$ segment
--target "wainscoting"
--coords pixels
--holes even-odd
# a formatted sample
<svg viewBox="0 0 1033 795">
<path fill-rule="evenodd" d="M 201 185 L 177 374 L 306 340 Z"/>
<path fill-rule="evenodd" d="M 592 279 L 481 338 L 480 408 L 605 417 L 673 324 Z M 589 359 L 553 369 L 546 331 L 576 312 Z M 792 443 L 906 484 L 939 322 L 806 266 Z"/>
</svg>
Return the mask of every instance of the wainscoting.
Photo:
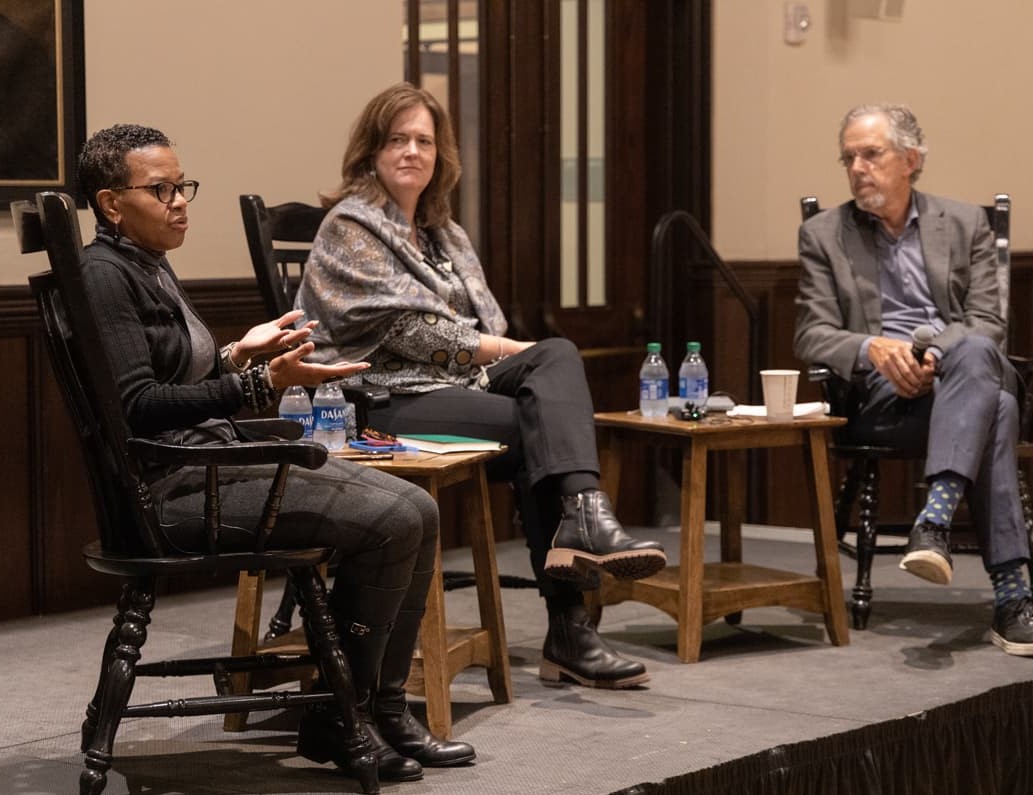
<svg viewBox="0 0 1033 795">
<path fill-rule="evenodd" d="M 34 303 L 27 287 L 0 287 L 0 371 L 7 380 L 0 394 L 0 460 L 4 464 L 0 485 L 0 514 L 3 518 L 3 553 L 0 557 L 0 620 L 114 602 L 116 585 L 85 567 L 80 556 L 81 545 L 97 536 L 91 499 L 80 449 L 50 369 Z M 747 320 L 726 288 L 705 270 L 691 284 L 693 308 L 709 319 L 700 333 L 711 372 L 712 386 L 745 399 L 750 371 L 746 356 Z M 797 263 L 790 261 L 729 263 L 760 305 L 763 366 L 797 367 L 791 350 Z M 787 451 L 770 451 L 753 462 L 747 521 L 799 527 L 809 515 L 809 506 L 794 482 L 803 482 L 802 462 Z M 258 294 L 250 279 L 228 279 L 186 283 L 189 294 L 219 340 L 230 340 L 265 317 Z M 634 377 L 640 357 L 634 340 L 626 362 L 597 365 L 587 358 L 586 365 L 598 409 L 614 410 L 634 405 Z M 1033 351 L 1033 253 L 1013 257 L 1011 351 Z M 627 523 L 648 523 L 652 518 L 656 478 L 637 462 L 626 462 L 624 471 L 634 473 L 622 482 L 621 515 Z M 885 477 L 880 514 L 890 521 L 907 521 L 913 511 L 909 472 Z M 520 534 L 512 518 L 512 500 L 503 484 L 492 486 L 496 536 L 502 540 Z M 448 502 L 442 505 L 444 546 L 464 545 L 461 520 Z M 818 397 L 813 386 L 802 384 L 801 400 Z M 177 590 L 212 583 L 177 584 Z M 765 475 L 778 471 L 777 479 Z"/>
</svg>

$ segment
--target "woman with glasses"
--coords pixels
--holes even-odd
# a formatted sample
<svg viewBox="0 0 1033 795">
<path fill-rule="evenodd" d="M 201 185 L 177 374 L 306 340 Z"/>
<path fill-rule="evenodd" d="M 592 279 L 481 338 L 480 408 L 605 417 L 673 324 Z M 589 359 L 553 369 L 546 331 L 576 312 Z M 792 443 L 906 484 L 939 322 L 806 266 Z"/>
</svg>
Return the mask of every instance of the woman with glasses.
<svg viewBox="0 0 1033 795">
<path fill-rule="evenodd" d="M 175 443 L 246 441 L 230 418 L 244 407 L 258 412 L 273 405 L 282 389 L 295 384 L 313 386 L 329 378 L 347 376 L 366 368 L 366 363 L 313 364 L 304 360 L 315 348 L 309 340 L 314 321 L 293 329 L 299 311 L 253 328 L 239 340 L 219 348 L 182 289 L 164 255 L 182 244 L 188 229 L 187 207 L 199 184 L 187 179 L 168 138 L 157 129 L 119 124 L 92 135 L 80 155 L 78 178 L 98 221 L 96 238 L 83 252 L 83 279 L 102 328 L 106 354 L 116 376 L 127 423 L 133 434 Z M 267 542 L 269 549 L 332 545 L 340 562 L 329 602 L 358 687 L 361 671 L 379 669 L 385 657 L 408 669 L 414 646 L 391 631 L 403 602 L 424 604 L 435 554 L 438 525 L 437 505 L 424 490 L 385 473 L 347 461 L 331 459 L 319 471 L 293 470 L 280 510 L 281 519 Z M 358 694 L 361 738 L 346 734 L 335 707 L 311 708 L 300 718 L 298 752 L 319 763 L 331 761 L 360 778 L 372 751 L 382 780 L 413 780 L 423 777 L 420 763 L 400 755 L 380 738 L 369 714 L 369 684 Z M 168 541 L 180 550 L 203 550 L 204 471 L 192 468 L 149 473 L 149 485 Z M 221 468 L 221 544 L 227 550 L 252 547 L 245 528 L 255 527 L 276 465 L 257 479 L 254 469 Z M 432 740 L 437 764 L 458 764 L 475 758 L 468 744 Z"/>
<path fill-rule="evenodd" d="M 398 434 L 446 432 L 494 440 L 508 445 L 507 453 L 489 464 L 491 477 L 513 481 L 538 587 L 550 616 L 540 671 L 542 679 L 609 688 L 633 687 L 649 679 L 643 664 L 620 656 L 598 634 L 585 609 L 582 588 L 597 585 L 599 569 L 628 580 L 649 576 L 665 566 L 665 554 L 657 542 L 636 540 L 624 532 L 600 486 L 592 403 L 580 354 L 569 340 L 520 341 L 506 335 L 506 323 L 467 235 L 450 217 L 449 196 L 461 174 L 457 149 L 449 117 L 431 93 L 402 82 L 373 97 L 356 121 L 343 161 L 341 184 L 323 203 L 331 208 L 315 239 L 295 305 L 321 324 L 313 332 L 317 362 L 359 357 L 372 363 L 361 377 L 391 389 L 390 406 L 372 411 L 369 420 L 377 429 Z M 396 715 L 406 715 L 400 687 L 404 676 L 385 687 L 377 720 L 386 738 L 395 736 Z"/>
</svg>

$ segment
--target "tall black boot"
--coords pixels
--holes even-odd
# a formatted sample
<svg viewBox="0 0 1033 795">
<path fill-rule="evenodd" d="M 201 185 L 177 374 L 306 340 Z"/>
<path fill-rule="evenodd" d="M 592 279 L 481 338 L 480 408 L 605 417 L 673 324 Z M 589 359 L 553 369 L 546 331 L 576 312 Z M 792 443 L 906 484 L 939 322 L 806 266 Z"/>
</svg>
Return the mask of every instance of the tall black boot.
<svg viewBox="0 0 1033 795">
<path fill-rule="evenodd" d="M 400 610 L 390 636 L 381 666 L 378 692 L 374 701 L 374 716 L 381 736 L 400 754 L 415 760 L 425 767 L 447 767 L 468 763 L 476 757 L 472 745 L 461 742 L 452 742 L 435 737 L 413 716 L 408 706 L 404 687 L 407 680 L 421 621 L 425 611 L 425 597 L 433 571 L 414 572 L 410 592 L 420 598 L 411 600 L 421 605 L 417 610 L 404 605 Z"/>
<path fill-rule="evenodd" d="M 330 691 L 336 696 L 333 704 L 316 704 L 311 708 L 313 716 L 303 717 L 302 723 L 333 727 L 333 753 L 321 762 L 332 759 L 345 773 L 359 781 L 362 791 L 368 795 L 379 793 L 379 765 L 371 742 L 356 711 L 353 676 L 345 654 L 339 643 L 340 631 L 329 607 L 322 579 L 313 568 L 289 571 L 292 591 L 297 593 L 309 648 L 319 660 L 319 682 L 316 689 Z M 312 728 L 305 728 L 305 738 L 312 737 Z M 299 733 L 299 751 L 303 747 Z"/>
<path fill-rule="evenodd" d="M 666 557 L 662 547 L 657 541 L 638 541 L 626 533 L 614 514 L 608 496 L 599 489 L 585 489 L 574 495 L 561 497 L 563 513 L 546 560 L 545 569 L 551 576 L 570 580 L 585 581 L 585 571 L 594 568 L 601 569 L 619 579 L 640 579 L 658 573 L 666 564 Z"/>
<path fill-rule="evenodd" d="M 583 604 L 572 604 L 554 610 L 550 605 L 548 630 L 543 649 L 539 676 L 542 680 L 558 682 L 565 678 L 589 687 L 617 689 L 631 687 L 647 681 L 649 677 L 642 663 L 622 658 L 599 636 Z"/>
<path fill-rule="evenodd" d="M 378 764 L 379 780 L 384 781 L 413 781 L 423 778 L 422 767 L 417 761 L 401 756 L 380 735 L 373 718 L 372 704 L 381 665 L 394 619 L 407 589 L 383 589 L 360 585 L 344 594 L 333 592 L 334 610 L 341 636 L 341 644 L 350 665 L 355 686 L 357 718 L 369 740 Z M 298 751 L 302 756 L 320 763 L 333 761 L 340 766 L 339 723 L 325 713 L 312 709 L 304 713 L 299 726 Z"/>
</svg>

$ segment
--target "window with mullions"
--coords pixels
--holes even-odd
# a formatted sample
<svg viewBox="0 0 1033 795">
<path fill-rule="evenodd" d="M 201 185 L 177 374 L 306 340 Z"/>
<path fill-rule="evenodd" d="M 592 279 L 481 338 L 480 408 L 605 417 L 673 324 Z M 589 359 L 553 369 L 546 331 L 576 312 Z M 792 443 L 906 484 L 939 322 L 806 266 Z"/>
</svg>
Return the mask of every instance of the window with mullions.
<svg viewBox="0 0 1033 795">
<path fill-rule="evenodd" d="M 560 293 L 561 305 L 564 309 L 606 305 L 606 199 L 605 176 L 606 124 L 605 55 L 606 0 L 561 0 L 560 7 L 560 95 L 561 223 Z"/>
</svg>

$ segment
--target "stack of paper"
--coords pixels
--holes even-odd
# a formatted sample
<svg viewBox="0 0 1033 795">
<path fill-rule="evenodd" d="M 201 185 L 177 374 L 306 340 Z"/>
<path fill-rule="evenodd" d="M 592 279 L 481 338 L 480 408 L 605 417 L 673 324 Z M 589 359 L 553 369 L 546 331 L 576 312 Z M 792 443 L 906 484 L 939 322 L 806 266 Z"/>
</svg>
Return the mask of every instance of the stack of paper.
<svg viewBox="0 0 1033 795">
<path fill-rule="evenodd" d="M 794 405 L 793 416 L 796 418 L 827 414 L 829 410 L 828 403 L 818 402 L 798 403 Z M 739 404 L 727 412 L 727 416 L 766 417 L 766 407 L 762 405 L 749 405 Z"/>
</svg>

